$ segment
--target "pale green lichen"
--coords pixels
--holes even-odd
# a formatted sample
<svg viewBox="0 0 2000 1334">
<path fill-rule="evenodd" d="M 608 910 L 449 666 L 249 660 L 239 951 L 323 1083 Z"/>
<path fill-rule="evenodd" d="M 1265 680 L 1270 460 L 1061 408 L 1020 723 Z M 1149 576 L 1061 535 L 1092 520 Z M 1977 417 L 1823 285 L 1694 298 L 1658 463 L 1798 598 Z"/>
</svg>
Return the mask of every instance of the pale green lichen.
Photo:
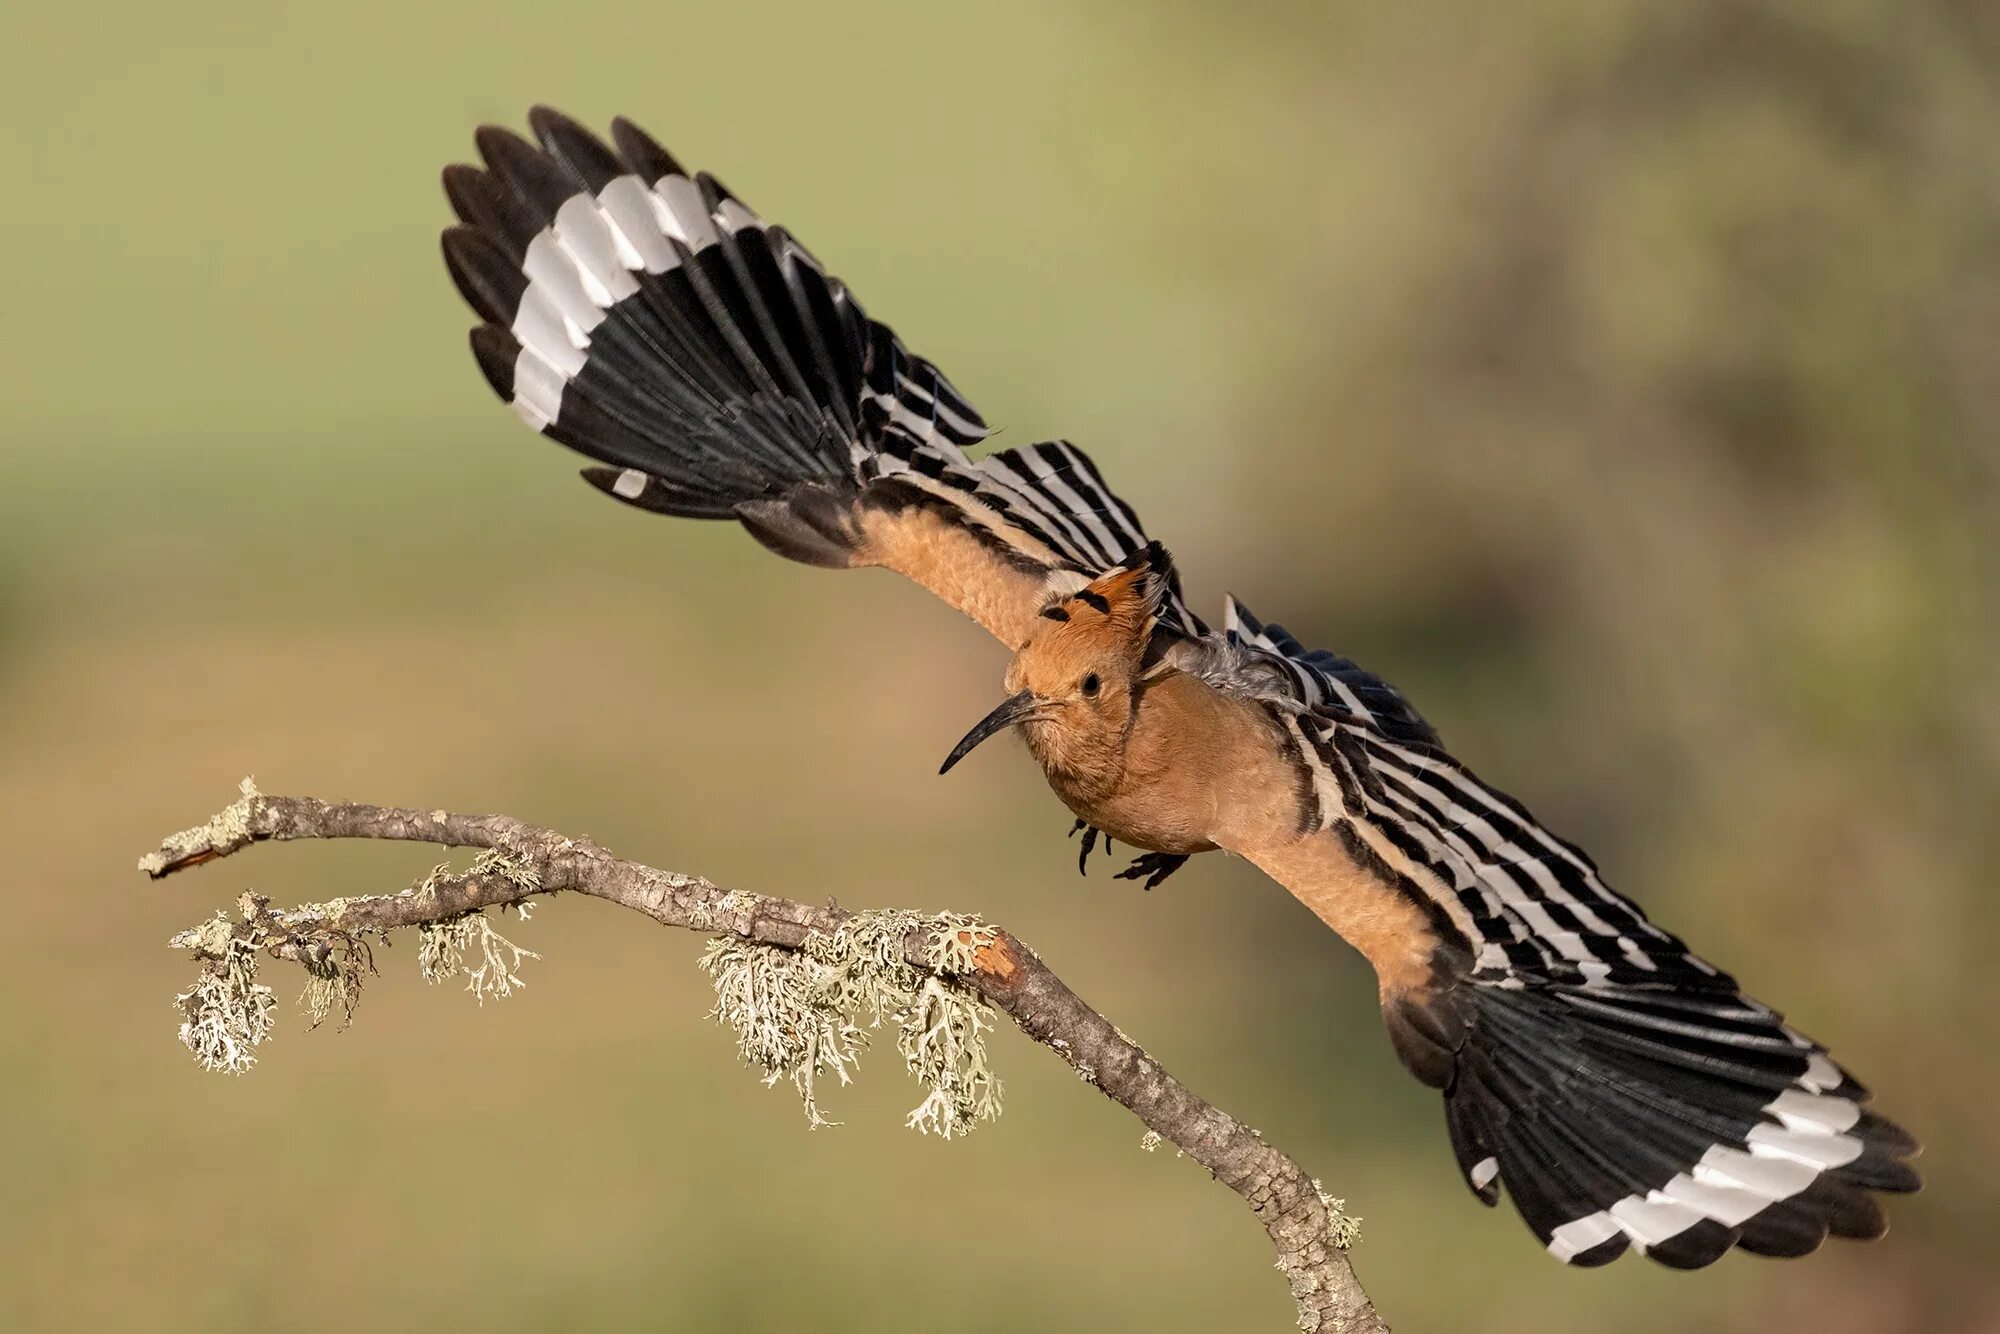
<svg viewBox="0 0 2000 1334">
<path fill-rule="evenodd" d="M 1344 1211 L 1345 1199 L 1333 1197 L 1325 1190 L 1318 1179 L 1313 1179 L 1313 1185 L 1320 1201 L 1328 1215 L 1328 1242 L 1336 1248 L 1344 1251 L 1359 1242 L 1361 1218 L 1348 1216 Z"/>
<path fill-rule="evenodd" d="M 238 927 L 219 914 L 209 922 L 174 937 L 176 947 L 192 949 L 204 962 L 194 986 L 174 999 L 183 1016 L 178 1036 L 205 1070 L 237 1074 L 247 1071 L 256 1061 L 255 1049 L 271 1037 L 276 1000 L 272 989 L 257 982 L 258 953 L 265 937 L 262 928 L 249 921 Z"/>
<path fill-rule="evenodd" d="M 481 877 L 496 877 L 525 893 L 540 892 L 542 884 L 539 872 L 529 863 L 505 849 L 487 849 L 478 853 L 464 873 L 455 872 L 447 861 L 433 867 L 422 880 L 405 892 L 421 898 L 435 900 L 446 881 L 471 879 Z M 519 909 L 525 906 L 516 902 L 500 906 Z"/>
<path fill-rule="evenodd" d="M 711 899 L 698 899 L 689 909 L 690 924 L 694 929 L 709 930 L 721 927 L 726 929 L 747 915 L 754 916 L 763 901 L 762 896 L 750 892 L 729 890 Z"/>
<path fill-rule="evenodd" d="M 203 958 L 220 958 L 235 933 L 235 925 L 219 911 L 214 916 L 199 925 L 177 932 L 168 942 L 170 948 L 188 950 Z"/>
<path fill-rule="evenodd" d="M 435 901 L 442 882 L 454 874 L 448 862 L 441 862 L 433 867 L 423 879 L 410 888 L 408 892 L 418 898 Z"/>
<path fill-rule="evenodd" d="M 997 931 L 976 917 L 945 912 L 925 923 L 928 929 L 925 945 L 926 957 L 933 971 L 950 976 L 961 976 L 976 971 L 979 953 L 995 945 L 998 939 Z"/>
<path fill-rule="evenodd" d="M 988 1066 L 986 1038 L 995 1025 L 990 1005 L 956 978 L 974 969 L 977 952 L 997 939 L 994 932 L 976 919 L 949 914 L 927 919 L 905 911 L 886 910 L 850 915 L 834 933 L 812 933 L 797 951 L 721 937 L 712 942 L 699 964 L 715 984 L 717 1003 L 710 1015 L 735 1030 L 740 1055 L 771 1084 L 788 1077 L 800 1095 L 811 1126 L 831 1125 L 817 1106 L 819 1081 L 827 1075 L 849 1083 L 871 1029 L 892 1025 L 906 1067 L 929 1091 L 905 1121 L 910 1128 L 952 1139 L 999 1115 L 1002 1087 Z M 905 953 L 910 934 L 921 933 L 928 970 L 911 965 Z"/>
<path fill-rule="evenodd" d="M 839 1124 L 822 1115 L 817 1098 L 819 1079 L 830 1074 L 841 1084 L 849 1083 L 860 1052 L 867 1044 L 867 1034 L 836 1006 L 826 1003 L 810 966 L 795 952 L 727 937 L 713 939 L 698 964 L 712 978 L 717 1002 L 710 1015 L 734 1029 L 740 1058 L 761 1072 L 767 1086 L 788 1077 L 801 1099 L 811 1127 Z"/>
<path fill-rule="evenodd" d="M 1317 1267 L 1324 1256 L 1317 1255 L 1309 1243 L 1295 1247 L 1280 1241 L 1280 1254 L 1274 1267 L 1287 1276 L 1298 1304 L 1297 1328 L 1309 1333 L 1325 1328 L 1320 1308 L 1308 1298 L 1324 1292 L 1327 1280 Z M 1326 1216 L 1324 1243 L 1343 1252 L 1358 1243 L 1361 1219 L 1345 1215 L 1344 1200 L 1328 1195 L 1319 1179 L 1312 1179 L 1312 1185 Z"/>
<path fill-rule="evenodd" d="M 381 902 L 381 896 L 364 896 L 341 896 L 321 903 L 305 905 L 294 913 L 294 917 L 305 917 L 317 920 L 330 929 L 339 930 L 348 913 L 357 905 Z M 407 888 L 399 892 L 399 896 L 414 893 L 412 889 Z"/>
<path fill-rule="evenodd" d="M 139 859 L 138 870 L 157 878 L 169 867 L 203 850 L 211 850 L 217 855 L 225 855 L 246 845 L 253 839 L 250 824 L 252 804 L 260 795 L 253 778 L 246 776 L 239 784 L 240 798 L 205 823 L 180 832 L 164 840 L 160 849 Z"/>
<path fill-rule="evenodd" d="M 998 1117 L 1002 1088 L 987 1064 L 986 1036 L 995 1027 L 991 1009 L 983 999 L 960 985 L 933 974 L 924 978 L 898 1029 L 898 1046 L 910 1073 L 930 1090 L 924 1099 L 906 1118 L 906 1127 L 948 1139 L 971 1132 L 980 1121 Z"/>
<path fill-rule="evenodd" d="M 517 972 L 524 958 L 540 958 L 539 954 L 518 945 L 497 931 L 481 910 L 475 910 L 419 926 L 418 969 L 426 982 L 436 984 L 458 975 L 466 977 L 466 987 L 482 1006 L 487 998 L 504 999 L 526 985 Z M 511 904 L 523 921 L 528 920 L 532 903 Z M 476 967 L 468 961 L 476 956 Z"/>
<path fill-rule="evenodd" d="M 540 873 L 531 865 L 506 849 L 487 849 L 478 853 L 468 869 L 467 876 L 495 876 L 524 891 L 535 892 L 541 889 Z"/>
<path fill-rule="evenodd" d="M 359 998 L 364 973 L 375 973 L 372 949 L 359 937 L 339 931 L 323 942 L 325 951 L 301 963 L 309 976 L 299 1003 L 309 1012 L 309 1028 L 317 1028 L 338 1010 L 342 1029 L 350 1024 Z"/>
<path fill-rule="evenodd" d="M 308 976 L 299 1000 L 313 1028 L 338 1015 L 342 1028 L 351 1021 L 366 974 L 376 972 L 369 935 L 387 939 L 382 927 L 346 927 L 343 920 L 354 906 L 380 900 L 340 899 L 283 912 L 272 910 L 266 897 L 248 892 L 239 898 L 240 921 L 221 915 L 173 935 L 168 944 L 195 953 L 204 966 L 193 988 L 175 998 L 184 1018 L 179 1037 L 206 1069 L 240 1073 L 255 1063 L 254 1049 L 271 1036 L 275 1005 L 271 989 L 256 983 L 258 955 L 265 951 L 299 964 Z M 461 975 L 477 1000 L 505 998 L 526 984 L 518 973 L 523 960 L 541 957 L 498 932 L 482 911 L 473 910 L 419 926 L 418 970 L 430 983 Z M 243 800 L 205 827 L 176 838 L 185 847 L 221 846 L 215 840 L 248 839 L 247 814 L 258 793 L 246 778 Z M 466 874 L 500 877 L 525 894 L 540 891 L 540 879 L 532 866 L 506 850 L 489 850 L 476 857 Z M 403 895 L 435 898 L 452 871 L 442 864 Z M 528 921 L 534 904 L 525 899 L 499 906 Z"/>
</svg>

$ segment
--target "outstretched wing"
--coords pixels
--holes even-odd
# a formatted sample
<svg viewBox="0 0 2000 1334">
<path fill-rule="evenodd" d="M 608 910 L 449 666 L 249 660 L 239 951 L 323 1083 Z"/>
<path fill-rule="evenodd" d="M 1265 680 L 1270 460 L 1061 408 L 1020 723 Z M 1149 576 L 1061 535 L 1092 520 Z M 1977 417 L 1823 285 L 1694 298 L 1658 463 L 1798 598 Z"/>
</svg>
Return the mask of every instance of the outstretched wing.
<svg viewBox="0 0 2000 1334">
<path fill-rule="evenodd" d="M 1350 827 L 1374 855 L 1395 866 L 1453 922 L 1465 940 L 1472 980 L 1495 983 L 1528 978 L 1581 985 L 1668 984 L 1732 992 L 1734 981 L 1692 955 L 1681 940 L 1653 924 L 1638 906 L 1606 885 L 1588 854 L 1545 829 L 1520 803 L 1486 784 L 1434 741 L 1398 735 L 1401 727 L 1327 703 L 1289 721 L 1317 798 L 1314 820 L 1320 827 Z"/>
<path fill-rule="evenodd" d="M 1232 795 L 1247 806 L 1291 813 L 1228 847 L 1258 864 L 1368 957 L 1379 974 L 1384 1017 L 1398 1056 L 1417 1077 L 1442 1091 L 1450 1140 L 1469 1187 L 1490 1206 L 1504 1189 L 1551 1254 L 1575 1265 L 1603 1264 L 1631 1248 L 1677 1268 L 1705 1265 L 1735 1246 L 1766 1255 L 1804 1255 L 1830 1235 L 1872 1239 L 1886 1226 L 1871 1192 L 1916 1190 L 1914 1138 L 1864 1107 L 1869 1093 L 1814 1043 L 1606 884 L 1590 858 L 1454 759 L 1399 692 L 1344 658 L 1304 649 L 1278 626 L 1261 624 L 1232 601 L 1221 632 L 1182 646 L 1173 665 L 1258 710 L 1262 726 L 1233 728 Z"/>
<path fill-rule="evenodd" d="M 1247 853 L 1368 953 L 1382 975 L 1384 1016 L 1399 1056 L 1415 1075 L 1443 1091 L 1450 1140 L 1470 1188 L 1488 1205 L 1505 1189 L 1550 1253 L 1570 1264 L 1602 1264 L 1631 1248 L 1677 1268 L 1705 1265 L 1735 1246 L 1767 1255 L 1803 1255 L 1830 1235 L 1872 1239 L 1886 1226 L 1870 1192 L 1916 1190 L 1912 1137 L 1864 1107 L 1869 1094 L 1814 1043 L 1605 884 L 1591 859 L 1408 726 L 1331 702 L 1308 711 L 1267 704 L 1305 781 L 1301 838 Z"/>
<path fill-rule="evenodd" d="M 597 461 L 583 475 L 598 488 L 645 511 L 739 522 L 778 553 L 824 567 L 885 566 L 918 580 L 1013 646 L 1023 642 L 1042 603 L 1133 557 L 1146 543 L 1135 513 L 1112 493 L 1083 451 L 1060 441 L 971 458 L 964 450 L 988 434 L 980 415 L 931 362 L 914 355 L 791 235 L 763 221 L 711 175 L 690 173 L 634 124 L 613 122 L 611 147 L 563 115 L 542 107 L 529 115 L 538 145 L 491 126 L 476 135 L 484 166 L 447 167 L 444 187 L 461 224 L 444 232 L 443 251 L 460 292 L 485 323 L 472 331 L 473 352 L 492 386 L 533 429 Z"/>
<path fill-rule="evenodd" d="M 1690 954 L 1679 939 L 1653 925 L 1635 904 L 1609 888 L 1585 852 L 1545 830 L 1520 803 L 1484 783 L 1443 748 L 1436 732 L 1400 691 L 1345 657 L 1304 647 L 1280 625 L 1261 622 L 1231 597 L 1220 634 L 1210 634 L 1175 663 L 1224 693 L 1263 704 L 1290 747 L 1307 799 L 1304 829 L 1340 833 L 1378 864 L 1395 867 L 1480 981 L 1522 976 L 1584 984 L 1714 979 L 1720 989 L 1734 989 L 1730 980 Z"/>
</svg>

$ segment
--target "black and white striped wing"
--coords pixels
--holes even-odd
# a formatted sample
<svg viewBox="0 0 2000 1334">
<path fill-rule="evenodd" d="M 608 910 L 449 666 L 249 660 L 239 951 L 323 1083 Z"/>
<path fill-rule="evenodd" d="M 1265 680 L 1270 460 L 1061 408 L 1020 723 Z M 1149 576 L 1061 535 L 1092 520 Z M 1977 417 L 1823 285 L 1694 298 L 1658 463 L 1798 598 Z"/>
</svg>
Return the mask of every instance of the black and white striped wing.
<svg viewBox="0 0 2000 1334">
<path fill-rule="evenodd" d="M 498 127 L 484 127 L 476 138 L 486 169 L 457 164 L 444 172 L 445 191 L 462 224 L 443 234 L 447 264 L 465 299 L 488 323 L 473 332 L 474 353 L 494 388 L 530 426 L 613 468 L 589 474 L 597 484 L 656 510 L 699 517 L 730 517 L 747 496 L 774 495 L 793 484 L 850 476 L 861 442 L 886 438 L 954 450 L 987 434 L 982 420 L 929 361 L 912 355 L 786 232 L 765 225 L 711 175 L 691 173 L 629 121 L 613 122 L 614 150 L 561 114 L 539 107 L 530 116 L 540 147 Z"/>
<path fill-rule="evenodd" d="M 1587 985 L 1659 983 L 1733 991 L 1734 981 L 1691 954 L 1681 940 L 1651 923 L 1638 906 L 1606 885 L 1588 854 L 1545 829 L 1520 803 L 1484 783 L 1436 743 L 1396 737 L 1377 719 L 1326 706 L 1296 722 L 1323 793 L 1322 819 L 1351 822 L 1427 876 L 1426 895 L 1442 900 L 1467 937 L 1474 979 L 1493 982 L 1529 977 Z"/>
<path fill-rule="evenodd" d="M 1232 596 L 1226 599 L 1222 632 L 1225 643 L 1239 653 L 1255 655 L 1279 668 L 1277 674 L 1265 673 L 1265 680 L 1275 685 L 1278 696 L 1307 712 L 1330 708 L 1358 718 L 1393 736 L 1420 743 L 1436 743 L 1438 734 L 1397 689 L 1349 659 L 1325 650 L 1309 650 L 1277 623 L 1263 624 Z M 1263 694 L 1272 698 L 1268 685 Z"/>
<path fill-rule="evenodd" d="M 490 126 L 476 135 L 484 167 L 448 167 L 445 188 L 460 222 L 442 238 L 448 265 L 462 295 L 485 322 L 471 335 L 475 354 L 491 385 L 531 427 L 599 462 L 583 475 L 600 489 L 644 510 L 692 517 L 737 519 L 781 554 L 821 565 L 887 565 L 931 587 L 1012 645 L 1021 643 L 1042 603 L 1134 558 L 1147 544 L 1134 512 L 1113 494 L 1082 450 L 1060 440 L 971 459 L 964 449 L 988 434 L 981 416 L 929 361 L 914 355 L 786 230 L 768 225 L 710 175 L 691 173 L 635 125 L 614 121 L 611 147 L 559 113 L 539 107 L 529 116 L 539 144 Z"/>
<path fill-rule="evenodd" d="M 1503 1186 L 1551 1253 L 1571 1264 L 1602 1264 L 1631 1247 L 1680 1268 L 1707 1264 L 1734 1246 L 1769 1255 L 1802 1255 L 1831 1235 L 1877 1237 L 1886 1225 L 1869 1191 L 1913 1191 L 1919 1179 L 1903 1160 L 1917 1148 L 1906 1132 L 1863 1108 L 1868 1095 L 1824 1051 L 1605 884 L 1589 856 L 1544 828 L 1521 804 L 1485 784 L 1436 745 L 1403 737 L 1349 711 L 1328 708 L 1285 720 L 1312 774 L 1320 824 L 1356 841 L 1403 893 L 1435 906 L 1445 965 L 1431 990 L 1384 1005 L 1393 1039 L 1411 1071 L 1444 1090 L 1451 1141 L 1470 1187 L 1489 1205 Z"/>
<path fill-rule="evenodd" d="M 1060 568 L 1091 581 L 1112 570 L 1129 566 L 1143 557 L 1149 560 L 1160 585 L 1159 621 L 1178 634 L 1196 636 L 1208 633 L 1205 625 L 1187 606 L 1176 566 L 1162 547 L 1147 537 L 1135 510 L 1111 490 L 1088 455 L 1065 440 L 997 452 L 975 464 L 984 479 L 982 491 L 996 492 L 1006 501 L 1011 522 L 1034 535 L 1058 554 Z"/>
</svg>

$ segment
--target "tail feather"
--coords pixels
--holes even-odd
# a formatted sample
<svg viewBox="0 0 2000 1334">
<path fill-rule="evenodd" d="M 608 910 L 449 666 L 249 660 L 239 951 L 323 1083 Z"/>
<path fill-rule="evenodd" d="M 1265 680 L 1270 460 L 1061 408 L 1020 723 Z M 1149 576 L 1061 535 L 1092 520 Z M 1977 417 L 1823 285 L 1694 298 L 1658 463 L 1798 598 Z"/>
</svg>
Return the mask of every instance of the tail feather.
<svg viewBox="0 0 2000 1334">
<path fill-rule="evenodd" d="M 1829 1235 L 1829 1224 L 1826 1214 L 1811 1201 L 1803 1198 L 1793 1198 L 1769 1204 L 1745 1221 L 1740 1228 L 1739 1246 L 1747 1252 L 1771 1258 L 1797 1258 L 1811 1253 L 1821 1246 Z"/>
<path fill-rule="evenodd" d="M 1878 1202 L 1857 1185 L 1841 1175 L 1820 1175 L 1801 1194 L 1801 1198 L 1819 1210 L 1827 1220 L 1831 1235 L 1854 1240 L 1876 1240 L 1886 1234 L 1887 1222 Z"/>
<path fill-rule="evenodd" d="M 1907 1161 L 1919 1148 L 1908 1132 L 1862 1107 L 1868 1092 L 1814 1045 L 1785 1026 L 1779 1015 L 1738 994 L 1538 983 L 1498 985 L 1465 982 L 1437 996 L 1454 1014 L 1441 1027 L 1462 1031 L 1445 1097 L 1447 1131 L 1468 1186 L 1489 1205 L 1503 1188 L 1549 1252 L 1574 1265 L 1604 1264 L 1631 1248 L 1674 1268 L 1704 1267 L 1735 1246 L 1763 1256 L 1802 1256 L 1830 1235 L 1868 1240 L 1887 1226 L 1872 1192 L 1913 1192 L 1921 1182 Z"/>
</svg>

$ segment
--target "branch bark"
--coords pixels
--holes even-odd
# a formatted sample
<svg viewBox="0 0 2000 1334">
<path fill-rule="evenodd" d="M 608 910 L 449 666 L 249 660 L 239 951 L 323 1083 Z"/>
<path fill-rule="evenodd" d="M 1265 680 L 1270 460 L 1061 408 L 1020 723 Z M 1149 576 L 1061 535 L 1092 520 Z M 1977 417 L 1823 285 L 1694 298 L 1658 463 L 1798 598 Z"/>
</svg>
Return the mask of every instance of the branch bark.
<svg viewBox="0 0 2000 1334">
<path fill-rule="evenodd" d="M 656 869 L 615 856 L 595 843 L 497 815 L 470 815 L 260 794 L 246 780 L 243 797 L 206 824 L 172 837 L 139 864 L 154 879 L 230 855 L 258 842 L 327 839 L 399 840 L 503 853 L 507 866 L 431 877 L 417 890 L 347 899 L 288 912 L 272 910 L 264 899 L 245 896 L 244 917 L 256 923 L 259 949 L 311 969 L 324 968 L 337 940 L 434 923 L 564 890 L 602 898 L 667 925 L 797 951 L 812 937 L 833 934 L 850 915 L 842 909 L 725 890 L 701 877 Z M 1294 1160 L 1263 1142 L 1258 1134 L 1187 1088 L 1081 999 L 1032 951 L 998 928 L 979 938 L 970 972 L 957 977 L 1164 1140 L 1173 1144 L 1241 1197 L 1269 1235 L 1308 1334 L 1388 1334 L 1335 1237 L 1340 1220 L 1315 1182 Z M 936 973 L 928 943 L 915 931 L 903 943 L 908 963 Z M 202 927 L 175 939 L 192 947 Z"/>
</svg>

